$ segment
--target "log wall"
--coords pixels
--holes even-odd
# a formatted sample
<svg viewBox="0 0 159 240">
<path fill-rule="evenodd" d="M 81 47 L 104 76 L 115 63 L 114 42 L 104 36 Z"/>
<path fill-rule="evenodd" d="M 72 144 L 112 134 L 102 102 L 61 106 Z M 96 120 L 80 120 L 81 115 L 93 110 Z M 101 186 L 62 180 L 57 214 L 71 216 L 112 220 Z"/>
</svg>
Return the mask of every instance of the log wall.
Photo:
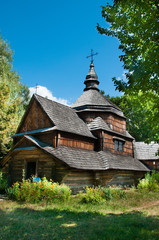
<svg viewBox="0 0 159 240">
<path fill-rule="evenodd" d="M 12 183 L 18 181 L 22 181 L 22 174 L 24 168 L 26 172 L 26 168 L 27 162 L 32 161 L 36 162 L 37 166 L 36 167 L 37 175 L 41 178 L 45 176 L 49 180 L 51 179 L 57 182 L 67 184 L 72 189 L 73 193 L 75 193 L 81 190 L 86 186 L 91 187 L 100 185 L 102 186 L 117 185 L 130 186 L 137 183 L 137 179 L 144 176 L 144 172 L 117 170 L 95 171 L 82 170 L 72 169 L 61 163 L 52 158 L 53 157 L 39 149 L 31 149 L 29 150 L 22 150 L 16 153 L 9 161 L 8 167 L 6 164 L 6 168 L 10 169 L 8 171 L 10 175 Z"/>
<path fill-rule="evenodd" d="M 95 171 L 77 170 L 72 170 L 74 169 L 70 170 L 70 171 L 62 182 L 68 185 L 72 190 L 73 194 L 83 190 L 86 186 L 90 187 L 97 186 L 120 186 L 127 187 L 129 186 L 136 185 L 138 181 L 138 179 L 143 177 L 145 173 L 141 172 L 118 170 Z"/>
<path fill-rule="evenodd" d="M 138 180 L 138 178 L 142 178 L 144 175 L 144 173 L 143 172 L 120 170 L 110 170 L 106 171 L 97 171 L 96 174 L 97 185 L 99 184 L 103 186 L 119 186 L 117 185 L 125 186 L 129 186 L 136 185 Z"/>
<path fill-rule="evenodd" d="M 69 186 L 72 189 L 73 193 L 77 193 L 79 191 L 84 190 L 84 189 L 86 186 L 91 187 L 94 185 L 94 176 L 93 171 L 79 170 L 73 170 L 74 169 L 70 170 L 70 171 L 62 182 Z"/>
<path fill-rule="evenodd" d="M 42 150 L 38 149 L 26 149 L 28 150 L 24 150 L 18 151 L 16 155 L 12 157 L 9 163 L 11 170 L 11 181 L 13 182 L 22 180 L 22 173 L 24 169 L 26 174 L 26 168 L 27 162 L 32 161 L 36 162 L 36 174 L 41 178 L 45 176 L 48 179 L 52 179 L 55 181 L 61 182 L 64 177 L 67 173 L 69 169 L 65 166 L 61 164 L 56 162 L 50 155 L 43 152 Z"/>
</svg>

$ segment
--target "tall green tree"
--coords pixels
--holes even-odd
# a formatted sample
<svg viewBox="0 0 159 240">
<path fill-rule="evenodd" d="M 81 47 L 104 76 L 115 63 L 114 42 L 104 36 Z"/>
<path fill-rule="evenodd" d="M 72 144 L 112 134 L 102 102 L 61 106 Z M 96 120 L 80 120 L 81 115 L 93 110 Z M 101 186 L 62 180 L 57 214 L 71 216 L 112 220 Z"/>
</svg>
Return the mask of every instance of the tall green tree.
<svg viewBox="0 0 159 240">
<path fill-rule="evenodd" d="M 102 7 L 102 16 L 105 18 L 106 22 L 111 25 L 107 28 L 103 28 L 98 25 L 97 28 L 100 33 L 109 36 L 114 36 L 118 38 L 120 42 L 119 48 L 123 51 L 124 54 L 120 56 L 120 60 L 124 63 L 124 68 L 129 71 L 126 73 L 127 81 L 114 79 L 114 83 L 118 89 L 123 91 L 128 90 L 135 91 L 142 90 L 143 92 L 147 91 L 152 90 L 159 94 L 159 40 L 158 29 L 159 9 L 159 5 L 156 0 L 116 0 L 112 6 L 108 4 Z"/>
<path fill-rule="evenodd" d="M 131 135 L 135 138 L 136 141 L 143 141 L 148 142 L 153 141 L 157 141 L 159 137 L 159 124 L 158 124 L 154 126 L 153 122 L 149 120 L 155 115 L 155 111 L 157 111 L 156 101 L 155 100 L 156 94 L 152 93 L 154 92 L 149 92 L 149 96 L 147 96 L 147 101 L 144 101 L 144 95 L 141 91 L 137 94 L 124 94 L 123 96 L 119 97 L 120 96 L 115 97 L 111 97 L 107 96 L 110 100 L 123 110 L 123 112 L 127 119 L 127 129 Z M 156 121 L 157 123 L 157 118 Z"/>
<path fill-rule="evenodd" d="M 13 53 L 10 48 L 8 42 L 2 39 L 1 34 L 0 36 L 0 158 L 2 158 L 10 149 L 12 145 L 12 141 L 11 137 L 15 132 L 29 100 L 29 89 L 24 85 L 20 82 L 20 77 L 13 68 Z"/>
<path fill-rule="evenodd" d="M 158 20 L 159 18 L 159 5 L 157 0 L 114 0 L 113 5 L 107 4 L 102 7 L 102 15 L 108 24 L 109 22 L 109 27 L 102 27 L 98 24 L 97 28 L 100 33 L 108 36 L 112 36 L 117 37 L 120 43 L 119 47 L 123 53 L 120 57 L 120 59 L 123 63 L 123 66 L 126 71 L 126 79 L 121 79 L 119 80 L 114 77 L 113 80 L 117 90 L 127 93 L 129 98 L 131 94 L 136 94 L 136 98 L 138 98 L 141 90 L 142 94 L 142 98 L 140 97 L 141 104 L 153 102 L 152 107 L 152 111 L 145 111 L 147 121 L 150 122 L 154 132 L 159 124 L 159 52 Z M 159 142 L 159 138 L 155 140 Z"/>
</svg>

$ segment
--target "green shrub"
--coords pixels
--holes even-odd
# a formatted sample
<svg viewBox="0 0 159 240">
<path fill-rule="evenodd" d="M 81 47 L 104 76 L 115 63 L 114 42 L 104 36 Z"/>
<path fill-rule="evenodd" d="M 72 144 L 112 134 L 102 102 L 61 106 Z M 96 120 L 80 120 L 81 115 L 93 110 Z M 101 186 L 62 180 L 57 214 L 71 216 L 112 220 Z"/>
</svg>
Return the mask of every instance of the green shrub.
<svg viewBox="0 0 159 240">
<path fill-rule="evenodd" d="M 32 181 L 31 179 L 29 180 L 25 180 L 22 182 L 17 182 L 13 184 L 11 188 L 9 188 L 7 192 L 9 197 L 9 198 L 20 201 L 24 201 L 33 203 L 37 203 L 41 201 L 44 201 L 51 202 L 55 200 L 60 200 L 64 201 L 70 198 L 71 192 L 70 188 L 64 184 L 61 184 L 55 183 L 51 180 L 49 181 L 45 178 L 44 177 L 41 181 L 37 182 Z"/>
<path fill-rule="evenodd" d="M 90 187 L 89 189 L 88 185 L 85 189 L 86 193 L 82 196 L 82 202 L 85 203 L 89 203 L 96 204 L 102 202 L 103 198 L 102 200 L 102 192 L 100 188 L 96 187 L 97 188 L 92 188 Z"/>
<path fill-rule="evenodd" d="M 101 188 L 103 195 L 102 193 L 102 197 L 106 200 L 117 199 L 121 199 L 126 198 L 126 194 L 124 190 L 119 188 L 109 187 L 102 187 L 102 190 Z"/>
<path fill-rule="evenodd" d="M 145 178 L 140 180 L 139 181 L 139 185 L 138 183 L 137 188 L 141 190 L 142 188 L 142 190 L 153 191 L 158 191 L 159 189 L 159 173 L 153 172 L 151 173 L 153 174 L 147 173 L 145 174 Z"/>
<path fill-rule="evenodd" d="M 94 204 L 102 202 L 104 200 L 110 200 L 117 199 L 121 199 L 126 197 L 126 195 L 123 189 L 116 188 L 110 187 L 98 187 L 92 188 L 86 187 L 85 189 L 86 193 L 85 194 L 81 194 L 82 202 L 87 203 L 92 203 Z"/>
<path fill-rule="evenodd" d="M 151 176 L 153 179 L 154 180 L 158 183 L 156 184 L 159 184 L 159 172 L 157 172 L 153 171 L 151 175 Z"/>
<path fill-rule="evenodd" d="M 1 170 L 0 171 L 0 193 L 5 193 L 8 186 L 8 184 L 7 177 L 3 174 Z"/>
</svg>

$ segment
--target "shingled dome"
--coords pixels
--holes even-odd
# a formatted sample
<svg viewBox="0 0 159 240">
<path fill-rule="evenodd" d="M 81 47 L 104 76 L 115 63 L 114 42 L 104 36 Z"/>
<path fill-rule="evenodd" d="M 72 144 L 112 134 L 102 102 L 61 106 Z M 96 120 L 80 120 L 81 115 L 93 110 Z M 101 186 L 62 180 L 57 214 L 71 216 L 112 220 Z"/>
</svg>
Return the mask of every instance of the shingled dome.
<svg viewBox="0 0 159 240">
<path fill-rule="evenodd" d="M 86 77 L 85 83 L 86 87 L 84 90 L 83 94 L 71 105 L 71 107 L 79 111 L 84 111 L 82 110 L 91 111 L 89 110 L 97 111 L 101 111 L 112 112 L 120 116 L 124 117 L 122 110 L 114 104 L 108 99 L 100 93 L 98 87 L 97 87 L 99 83 L 97 75 L 94 69 L 94 65 L 95 64 L 91 63 L 89 72 Z"/>
<path fill-rule="evenodd" d="M 88 89 L 93 89 L 99 91 L 98 87 L 97 87 L 99 83 L 97 74 L 96 73 L 94 69 L 94 65 L 93 62 L 91 62 L 90 67 L 90 69 L 86 77 L 86 79 L 84 83 L 86 85 L 86 89 L 85 87 L 84 91 L 90 90 Z"/>
</svg>

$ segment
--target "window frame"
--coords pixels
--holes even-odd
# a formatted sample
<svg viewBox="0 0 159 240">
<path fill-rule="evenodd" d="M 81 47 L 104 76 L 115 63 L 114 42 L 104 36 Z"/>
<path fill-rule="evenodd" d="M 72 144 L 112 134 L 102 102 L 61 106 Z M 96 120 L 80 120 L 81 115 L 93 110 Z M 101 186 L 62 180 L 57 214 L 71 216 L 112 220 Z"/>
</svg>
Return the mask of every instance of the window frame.
<svg viewBox="0 0 159 240">
<path fill-rule="evenodd" d="M 114 150 L 118 152 L 124 152 L 124 143 L 126 142 L 119 139 L 115 138 L 114 141 Z"/>
</svg>

